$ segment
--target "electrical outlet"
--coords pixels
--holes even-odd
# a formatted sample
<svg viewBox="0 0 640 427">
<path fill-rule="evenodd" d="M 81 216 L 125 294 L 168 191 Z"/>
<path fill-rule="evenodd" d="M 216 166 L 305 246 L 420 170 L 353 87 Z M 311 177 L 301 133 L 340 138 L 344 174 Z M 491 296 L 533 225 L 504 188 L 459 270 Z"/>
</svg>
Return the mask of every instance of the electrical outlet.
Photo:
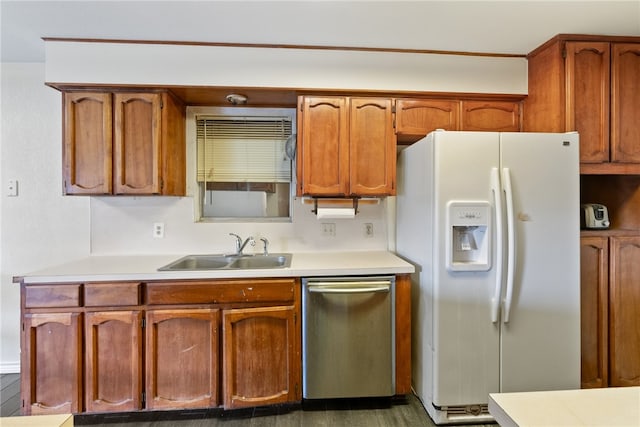
<svg viewBox="0 0 640 427">
<path fill-rule="evenodd" d="M 335 223 L 323 223 L 321 224 L 322 228 L 322 236 L 329 237 L 335 237 L 336 233 L 335 232 Z"/>
<path fill-rule="evenodd" d="M 153 237 L 156 238 L 163 238 L 164 236 L 164 223 L 159 222 L 153 224 Z"/>
<path fill-rule="evenodd" d="M 374 236 L 374 232 L 373 225 L 372 223 L 365 223 L 364 226 L 364 236 L 369 238 Z"/>
</svg>

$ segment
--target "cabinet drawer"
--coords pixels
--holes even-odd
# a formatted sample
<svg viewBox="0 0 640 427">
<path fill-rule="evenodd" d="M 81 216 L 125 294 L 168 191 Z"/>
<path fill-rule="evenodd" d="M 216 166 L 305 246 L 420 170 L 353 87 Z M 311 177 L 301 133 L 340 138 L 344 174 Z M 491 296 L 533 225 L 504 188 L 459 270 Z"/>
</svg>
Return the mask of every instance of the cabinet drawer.
<svg viewBox="0 0 640 427">
<path fill-rule="evenodd" d="M 41 308 L 64 307 L 79 307 L 81 304 L 81 284 L 48 284 L 46 285 L 31 285 L 25 286 L 25 308 Z"/>
<path fill-rule="evenodd" d="M 295 279 L 261 279 L 246 281 L 223 280 L 209 281 L 180 281 L 148 283 L 146 287 L 146 300 L 148 304 L 212 304 L 242 302 L 278 302 L 293 301 L 294 294 Z"/>
<path fill-rule="evenodd" d="M 88 283 L 84 285 L 84 305 L 87 307 L 110 306 L 127 306 L 140 304 L 140 283 L 134 282 L 129 283 Z"/>
</svg>

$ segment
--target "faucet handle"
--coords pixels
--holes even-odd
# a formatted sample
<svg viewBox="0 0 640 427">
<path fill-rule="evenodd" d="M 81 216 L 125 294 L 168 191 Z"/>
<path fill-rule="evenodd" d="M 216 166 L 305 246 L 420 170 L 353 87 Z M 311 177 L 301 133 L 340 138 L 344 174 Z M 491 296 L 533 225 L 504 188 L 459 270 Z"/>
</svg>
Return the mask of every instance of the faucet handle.
<svg viewBox="0 0 640 427">
<path fill-rule="evenodd" d="M 264 244 L 264 248 L 263 255 L 267 256 L 268 254 L 268 246 L 269 242 L 268 239 L 264 238 L 260 238 L 260 239 Z"/>
</svg>

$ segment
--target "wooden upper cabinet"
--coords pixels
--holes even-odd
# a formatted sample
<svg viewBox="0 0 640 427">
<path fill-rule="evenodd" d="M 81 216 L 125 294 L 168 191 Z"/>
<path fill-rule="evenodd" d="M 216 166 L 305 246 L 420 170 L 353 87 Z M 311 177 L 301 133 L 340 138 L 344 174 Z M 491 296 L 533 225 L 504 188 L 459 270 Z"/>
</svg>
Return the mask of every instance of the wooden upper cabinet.
<svg viewBox="0 0 640 427">
<path fill-rule="evenodd" d="M 299 110 L 301 121 L 301 146 L 299 164 L 298 184 L 302 194 L 337 196 L 346 196 L 349 191 L 349 131 L 347 98 L 341 97 L 300 97 L 301 103 Z"/>
<path fill-rule="evenodd" d="M 396 129 L 399 143 L 408 142 L 414 142 L 431 132 L 437 129 L 452 130 L 452 131 L 459 130 L 460 102 L 456 100 L 403 99 L 396 99 Z"/>
<path fill-rule="evenodd" d="M 94 93 L 88 92 L 76 93 L 63 93 L 63 119 L 64 135 L 63 148 L 64 190 L 66 194 L 111 194 L 112 188 L 112 95 L 108 93 Z"/>
<path fill-rule="evenodd" d="M 461 101 L 461 108 L 460 129 L 466 131 L 484 131 L 507 132 L 519 132 L 521 127 L 520 102 L 484 101 Z"/>
<path fill-rule="evenodd" d="M 161 95 L 156 93 L 115 93 L 114 98 L 114 172 L 115 178 L 114 193 L 119 194 L 159 194 L 161 190 L 160 180 L 161 118 Z"/>
<path fill-rule="evenodd" d="M 349 182 L 351 195 L 366 196 L 390 195 L 395 193 L 396 163 L 396 140 L 393 125 L 393 104 L 391 99 L 383 98 L 350 98 L 350 151 L 349 155 L 350 165 L 350 177 Z"/>
<path fill-rule="evenodd" d="M 613 43 L 611 49 L 611 77 L 612 81 L 611 88 L 611 162 L 627 162 L 640 163 L 640 43 Z"/>
<path fill-rule="evenodd" d="M 399 143 L 412 143 L 422 138 L 432 131 L 439 129 L 454 131 L 473 131 L 516 132 L 521 130 L 521 114 L 520 101 L 483 100 L 454 100 L 432 99 L 397 99 L 396 104 L 396 129 Z"/>
<path fill-rule="evenodd" d="M 610 88 L 610 58 L 609 43 L 585 42 L 566 42 L 566 53 L 566 131 L 578 131 L 580 135 L 580 158 L 583 163 L 609 162 L 609 110 Z"/>
<path fill-rule="evenodd" d="M 640 174 L 640 120 L 640 86 L 640 39 L 636 37 L 606 37 L 561 35 L 551 40 L 528 55 L 529 77 L 529 94 L 524 104 L 524 131 L 558 132 L 577 131 L 580 135 L 580 150 L 581 172 L 588 174 Z"/>
<path fill-rule="evenodd" d="M 302 135 L 299 139 L 298 195 L 329 196 L 366 196 L 395 194 L 395 134 L 393 128 L 393 104 L 391 98 L 364 98 L 303 96 L 299 98 L 299 131 Z"/>
<path fill-rule="evenodd" d="M 156 92 L 114 92 L 63 92 L 64 114 L 64 184 L 65 194 L 133 194 L 184 195 L 186 190 L 185 115 L 184 105 L 166 91 Z"/>
</svg>

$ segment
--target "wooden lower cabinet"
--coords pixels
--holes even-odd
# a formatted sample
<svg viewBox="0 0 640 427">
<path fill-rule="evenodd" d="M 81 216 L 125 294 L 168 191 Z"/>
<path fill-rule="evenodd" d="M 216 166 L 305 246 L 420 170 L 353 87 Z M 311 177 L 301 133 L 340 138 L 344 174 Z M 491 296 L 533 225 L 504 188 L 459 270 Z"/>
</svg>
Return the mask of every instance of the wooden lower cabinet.
<svg viewBox="0 0 640 427">
<path fill-rule="evenodd" d="M 609 334 L 610 386 L 640 386 L 640 313 L 638 309 L 640 305 L 640 236 L 628 236 L 624 237 L 611 237 L 610 241 L 609 308 Z"/>
<path fill-rule="evenodd" d="M 581 298 L 582 388 L 616 386 L 640 386 L 640 315 L 637 309 L 640 305 L 640 235 L 620 235 L 616 233 L 612 235 L 583 235 L 581 239 Z"/>
<path fill-rule="evenodd" d="M 258 279 L 172 280 L 143 283 L 133 281 L 82 283 L 21 284 L 22 318 L 21 351 L 21 380 L 22 414 L 91 413 L 125 412 L 149 410 L 176 410 L 219 407 L 229 409 L 298 402 L 302 401 L 301 332 L 301 287 L 299 278 L 260 278 Z M 410 311 L 410 283 L 408 275 L 399 275 L 397 285 L 396 329 L 396 394 L 410 394 Z"/>
<path fill-rule="evenodd" d="M 301 369 L 300 361 L 299 334 L 297 326 L 298 315 L 295 306 L 252 308 L 223 311 L 223 345 L 224 405 L 227 409 L 289 402 L 301 399 L 300 375 Z"/>
<path fill-rule="evenodd" d="M 215 309 L 188 309 L 149 310 L 146 314 L 146 409 L 170 409 L 218 407 L 218 374 L 219 370 L 218 341 L 218 326 L 219 310 Z"/>
<path fill-rule="evenodd" d="M 77 413 L 83 411 L 82 402 L 82 314 L 77 312 L 69 313 L 25 313 L 22 320 L 21 373 L 22 415 Z"/>
<path fill-rule="evenodd" d="M 86 312 L 85 317 L 85 337 L 86 341 L 85 350 L 86 370 L 85 411 L 90 412 L 108 412 L 141 410 L 142 403 L 142 312 L 138 310 L 127 311 Z"/>
<path fill-rule="evenodd" d="M 600 388 L 608 385 L 608 238 L 600 236 L 581 237 L 581 388 Z"/>
</svg>

